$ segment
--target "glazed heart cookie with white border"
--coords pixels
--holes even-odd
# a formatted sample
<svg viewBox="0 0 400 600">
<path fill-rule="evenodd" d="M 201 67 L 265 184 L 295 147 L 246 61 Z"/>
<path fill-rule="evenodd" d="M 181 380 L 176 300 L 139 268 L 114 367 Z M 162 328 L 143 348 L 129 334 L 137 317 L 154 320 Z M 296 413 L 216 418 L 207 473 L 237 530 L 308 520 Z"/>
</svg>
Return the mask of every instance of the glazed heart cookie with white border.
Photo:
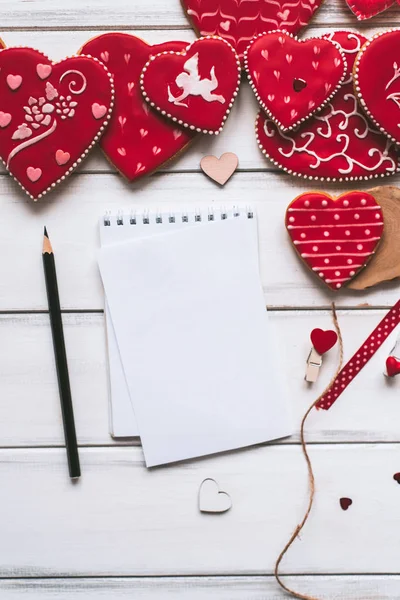
<svg viewBox="0 0 400 600">
<path fill-rule="evenodd" d="M 400 29 L 379 33 L 366 43 L 358 54 L 354 67 L 354 85 L 361 104 L 368 115 L 380 129 L 384 133 L 393 141 L 400 145 Z"/>
<path fill-rule="evenodd" d="M 255 36 L 261 33 L 277 29 L 283 29 L 288 32 L 296 34 L 309 23 L 321 4 L 323 0 L 304 0 L 293 2 L 282 0 L 267 1 L 263 0 L 182 0 L 183 6 L 197 33 L 202 36 L 209 35 L 218 35 L 230 43 L 238 54 L 242 61 L 244 52 L 250 40 Z"/>
<path fill-rule="evenodd" d="M 56 63 L 51 61 L 43 53 L 31 48 L 19 47 L 0 50 L 0 156 L 7 169 L 31 198 L 37 200 L 66 178 L 80 163 L 103 132 L 110 118 L 113 105 L 114 89 L 111 75 L 101 62 L 89 56 L 73 56 Z"/>
<path fill-rule="evenodd" d="M 346 58 L 348 76 L 342 86 L 333 98 L 320 113 L 316 114 L 293 131 L 283 133 L 261 110 L 256 120 L 256 135 L 259 146 L 265 156 L 280 168 L 295 176 L 324 181 L 347 181 L 366 180 L 395 174 L 399 169 L 399 158 L 394 144 L 376 128 L 366 116 L 359 106 L 353 87 L 352 70 L 355 57 L 366 40 L 364 36 L 354 32 L 339 31 L 322 36 L 339 44 Z"/>
<path fill-rule="evenodd" d="M 278 30 L 259 35 L 251 41 L 244 55 L 245 67 L 251 86 L 260 105 L 282 131 L 291 130 L 325 106 L 338 90 L 346 77 L 347 65 L 343 52 L 336 42 L 322 38 L 311 38 L 300 40 L 285 32 Z"/>
<path fill-rule="evenodd" d="M 98 36 L 89 41 L 81 48 L 80 53 L 93 56 L 104 62 L 113 75 L 115 90 L 115 104 L 109 126 L 100 140 L 99 144 L 106 156 L 122 174 L 131 181 L 155 171 L 167 161 L 184 150 L 196 135 L 173 124 L 150 107 L 145 101 L 140 90 L 139 79 L 142 69 L 152 55 L 167 51 L 179 51 L 187 47 L 187 42 L 168 42 L 152 46 L 134 35 L 113 32 Z"/>
<path fill-rule="evenodd" d="M 381 208 L 373 196 L 366 192 L 357 191 L 347 192 L 335 199 L 325 193 L 314 191 L 303 193 L 291 202 L 286 212 L 285 224 L 295 249 L 300 257 L 315 274 L 331 289 L 338 290 L 356 276 L 365 266 L 373 255 L 382 237 L 384 224 Z"/>
<path fill-rule="evenodd" d="M 150 57 L 141 74 L 140 83 L 142 92 L 147 102 L 164 116 L 193 131 L 217 135 L 221 131 L 230 111 L 239 89 L 241 70 L 239 59 L 231 45 L 222 39 L 215 36 L 208 36 L 197 40 L 180 52 L 164 52 Z"/>
</svg>

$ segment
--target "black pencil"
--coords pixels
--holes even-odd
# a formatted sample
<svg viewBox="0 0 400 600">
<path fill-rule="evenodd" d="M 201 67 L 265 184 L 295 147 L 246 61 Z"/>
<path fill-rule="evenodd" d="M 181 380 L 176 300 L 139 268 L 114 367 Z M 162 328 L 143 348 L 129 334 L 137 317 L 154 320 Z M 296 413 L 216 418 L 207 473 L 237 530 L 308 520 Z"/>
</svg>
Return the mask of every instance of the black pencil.
<svg viewBox="0 0 400 600">
<path fill-rule="evenodd" d="M 43 260 L 48 302 L 52 333 L 59 389 L 61 404 L 70 478 L 79 478 L 81 474 L 74 418 L 72 401 L 66 353 L 62 321 L 56 273 L 54 256 L 51 244 L 45 226 L 44 230 L 43 251 Z"/>
</svg>

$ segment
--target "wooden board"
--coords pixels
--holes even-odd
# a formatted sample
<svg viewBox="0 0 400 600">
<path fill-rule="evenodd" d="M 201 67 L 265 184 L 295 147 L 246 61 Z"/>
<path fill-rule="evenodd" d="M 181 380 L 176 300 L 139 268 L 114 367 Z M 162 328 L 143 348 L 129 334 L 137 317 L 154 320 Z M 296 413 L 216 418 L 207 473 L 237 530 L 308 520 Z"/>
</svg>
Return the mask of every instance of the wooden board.
<svg viewBox="0 0 400 600">
<path fill-rule="evenodd" d="M 271 577 L 240 577 L 212 577 L 104 578 L 86 578 L 6 579 L 0 580 L 0 593 L 9 600 L 70 600 L 82 597 L 86 600 L 112 599 L 119 600 L 159 600 L 206 600 L 217 598 L 221 600 L 287 600 L 288 596 L 277 587 L 275 580 Z M 290 576 L 285 579 L 290 586 L 304 593 L 312 594 L 322 598 L 333 597 L 337 600 L 357 600 L 361 598 L 370 600 L 400 600 L 400 577 L 396 576 Z"/>
<path fill-rule="evenodd" d="M 363 292 L 349 290 L 338 296 L 324 289 L 300 264 L 287 239 L 283 221 L 287 204 L 312 184 L 277 172 L 260 154 L 253 133 L 257 105 L 245 83 L 222 136 L 199 139 L 186 155 L 158 174 L 132 185 L 125 183 L 96 149 L 66 186 L 37 206 L 30 205 L 0 166 L 0 201 L 3 224 L 0 237 L 0 452 L 1 491 L 0 598 L 7 600 L 92 600 L 100 598 L 147 600 L 280 600 L 286 598 L 271 576 L 274 558 L 304 509 L 306 498 L 305 470 L 297 435 L 277 444 L 147 472 L 137 440 L 113 441 L 108 434 L 107 379 L 102 288 L 97 269 L 98 219 L 105 211 L 175 210 L 220 205 L 254 203 L 259 219 L 261 276 L 267 305 L 284 309 L 271 313 L 276 352 L 282 357 L 280 373 L 292 402 L 296 424 L 305 409 L 332 376 L 338 349 L 327 354 L 319 383 L 312 389 L 302 380 L 312 327 L 331 327 L 329 312 L 323 310 L 336 298 L 345 342 L 345 355 L 349 358 L 385 310 L 357 310 L 357 306 L 386 307 L 398 300 L 400 286 L 397 281 Z M 400 469 L 400 423 L 399 380 L 385 381 L 381 370 L 392 343 L 390 339 L 329 413 L 313 412 L 307 428 L 317 477 L 317 499 L 310 523 L 284 563 L 290 585 L 321 598 L 400 600 L 400 577 L 384 575 L 398 572 L 399 543 L 396 526 L 400 488 L 391 476 Z M 71 54 L 96 33 L 113 30 L 130 31 L 153 43 L 174 39 L 195 39 L 178 0 L 69 0 L 0 0 L 2 37 L 8 45 L 33 45 L 55 59 Z M 68 479 L 48 317 L 40 253 L 43 224 L 48 226 L 57 255 L 61 300 L 65 311 L 64 320 L 83 469 L 82 481 L 72 487 Z M 400 8 L 394 7 L 369 22 L 357 23 L 342 0 L 326 0 L 306 35 L 319 35 L 328 27 L 354 27 L 370 35 L 383 26 L 400 25 Z M 217 518 L 197 513 L 197 490 L 203 478 L 213 475 L 232 496 L 234 509 Z M 221 191 L 199 171 L 199 161 L 205 154 L 237 153 L 240 169 Z M 345 513 L 338 506 L 338 496 L 352 496 L 354 505 Z M 351 188 L 326 184 L 322 189 L 335 194 Z M 400 186 L 400 176 L 382 182 Z"/>
</svg>

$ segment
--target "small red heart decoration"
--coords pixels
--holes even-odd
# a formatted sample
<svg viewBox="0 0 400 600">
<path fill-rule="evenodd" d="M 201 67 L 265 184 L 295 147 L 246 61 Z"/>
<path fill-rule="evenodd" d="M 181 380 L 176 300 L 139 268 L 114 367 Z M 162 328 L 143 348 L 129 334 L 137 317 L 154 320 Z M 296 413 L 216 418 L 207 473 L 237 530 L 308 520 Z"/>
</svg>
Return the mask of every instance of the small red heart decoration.
<svg viewBox="0 0 400 600">
<path fill-rule="evenodd" d="M 239 59 L 232 46 L 220 38 L 209 36 L 195 41 L 180 52 L 169 51 L 152 56 L 143 69 L 140 80 L 141 89 L 146 101 L 163 115 L 183 126 L 202 133 L 217 134 L 221 131 L 238 92 L 241 71 Z"/>
<path fill-rule="evenodd" d="M 365 192 L 355 191 L 344 193 L 336 199 L 321 192 L 306 192 L 295 199 L 288 207 L 285 221 L 287 229 L 296 250 L 301 258 L 320 279 L 333 290 L 337 290 L 350 281 L 367 263 L 374 253 L 383 233 L 383 218 L 381 208 L 372 195 Z"/>
<path fill-rule="evenodd" d="M 393 356 L 389 356 L 386 360 L 386 366 L 387 374 L 389 377 L 393 377 L 398 374 L 400 373 L 400 361 L 398 360 Z"/>
<path fill-rule="evenodd" d="M 342 498 L 340 498 L 340 504 L 341 508 L 345 511 L 351 506 L 353 502 L 352 499 L 344 497 Z"/>
<path fill-rule="evenodd" d="M 127 179 L 132 181 L 154 171 L 186 147 L 195 135 L 176 126 L 168 121 L 151 108 L 144 100 L 140 89 L 139 80 L 142 69 L 152 55 L 167 51 L 179 51 L 187 47 L 187 42 L 169 42 L 151 46 L 136 36 L 120 33 L 109 33 L 93 38 L 81 48 L 80 53 L 91 55 L 103 61 L 113 74 L 115 89 L 115 106 L 109 126 L 100 141 L 100 146 L 108 158 Z"/>
<path fill-rule="evenodd" d="M 261 107 L 282 131 L 291 130 L 322 108 L 335 94 L 344 80 L 347 69 L 347 64 L 340 46 L 330 40 L 321 38 L 312 38 L 300 40 L 283 31 L 273 31 L 260 35 L 252 40 L 245 53 L 245 66 L 251 86 Z"/>
<path fill-rule="evenodd" d="M 363 20 L 371 18 L 376 15 L 382 12 L 394 4 L 396 2 L 393 0 L 346 0 L 347 3 L 351 11 L 356 15 L 358 20 Z"/>
<path fill-rule="evenodd" d="M 371 179 L 395 174 L 399 168 L 398 156 L 394 146 L 367 118 L 359 106 L 353 86 L 352 75 L 353 64 L 358 51 L 366 40 L 364 36 L 354 32 L 338 31 L 324 36 L 340 45 L 346 57 L 348 77 L 334 97 L 322 111 L 292 131 L 284 133 L 261 111 L 256 120 L 256 135 L 259 146 L 264 155 L 280 168 L 292 175 L 324 181 L 351 181 Z"/>
<path fill-rule="evenodd" d="M 312 344 L 317 352 L 322 355 L 328 351 L 336 344 L 338 337 L 336 332 L 332 330 L 324 330 L 317 328 L 312 330 L 310 337 Z"/>
<path fill-rule="evenodd" d="M 399 127 L 400 117 L 400 30 L 391 30 L 376 35 L 363 46 L 357 57 L 354 67 L 354 84 L 356 92 L 364 109 L 377 126 L 394 142 L 400 143 L 400 131 Z"/>
<path fill-rule="evenodd" d="M 400 472 L 396 473 L 393 475 L 393 479 L 399 484 L 400 484 L 400 473 L 398 473 Z"/>
<path fill-rule="evenodd" d="M 183 6 L 196 31 L 201 35 L 217 35 L 225 39 L 233 46 L 241 59 L 250 40 L 255 36 L 261 33 L 277 29 L 283 29 L 291 33 L 296 33 L 308 24 L 321 4 L 323 0 L 303 0 L 299 2 L 288 2 L 284 0 L 276 0 L 269 2 L 262 0 L 241 1 L 235 0 L 182 0 Z"/>
<path fill-rule="evenodd" d="M 103 64 L 94 58 L 87 56 L 74 56 L 57 63 L 52 62 L 43 54 L 31 48 L 5 48 L 0 53 L 0 156 L 8 170 L 32 199 L 38 199 L 52 189 L 76 168 L 103 132 L 108 123 L 113 105 L 114 90 L 111 75 Z"/>
</svg>

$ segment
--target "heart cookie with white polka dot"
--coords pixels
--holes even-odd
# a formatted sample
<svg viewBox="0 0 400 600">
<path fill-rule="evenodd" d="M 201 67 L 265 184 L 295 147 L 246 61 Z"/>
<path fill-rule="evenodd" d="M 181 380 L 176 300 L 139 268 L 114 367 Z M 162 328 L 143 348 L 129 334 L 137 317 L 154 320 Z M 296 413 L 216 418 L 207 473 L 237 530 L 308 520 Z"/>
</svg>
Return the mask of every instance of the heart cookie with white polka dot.
<svg viewBox="0 0 400 600">
<path fill-rule="evenodd" d="M 0 156 L 7 169 L 29 196 L 36 201 L 62 181 L 80 164 L 107 126 L 113 106 L 114 88 L 111 75 L 101 62 L 89 56 L 74 56 L 57 63 L 52 62 L 43 54 L 32 48 L 17 47 L 0 50 Z"/>
<path fill-rule="evenodd" d="M 314 38 L 300 40 L 284 31 L 277 30 L 261 34 L 252 40 L 245 53 L 245 66 L 251 86 L 260 105 L 282 131 L 287 131 L 294 128 L 325 106 L 338 90 L 343 82 L 347 71 L 347 63 L 340 46 L 330 39 Z"/>
<path fill-rule="evenodd" d="M 382 237 L 384 224 L 381 208 L 373 196 L 365 192 L 352 191 L 335 198 L 321 192 L 308 192 L 301 195 L 291 202 L 286 212 L 285 223 L 290 237 L 299 256 L 316 275 L 331 289 L 338 290 L 344 286 L 364 268 L 374 253 Z"/>
</svg>

